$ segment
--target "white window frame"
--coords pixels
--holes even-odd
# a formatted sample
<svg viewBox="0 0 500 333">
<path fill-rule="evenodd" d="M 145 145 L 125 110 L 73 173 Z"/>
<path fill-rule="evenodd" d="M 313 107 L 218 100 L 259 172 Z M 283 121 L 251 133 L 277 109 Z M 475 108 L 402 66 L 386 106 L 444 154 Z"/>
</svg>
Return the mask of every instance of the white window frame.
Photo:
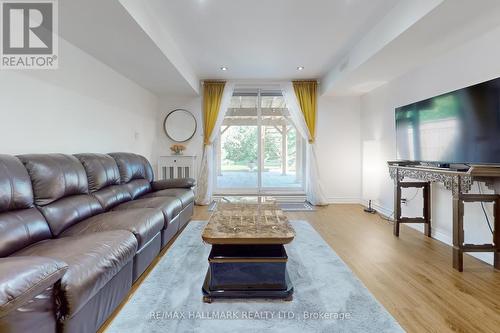
<svg viewBox="0 0 500 333">
<path fill-rule="evenodd" d="M 263 140 L 262 131 L 262 108 L 261 106 L 263 89 L 259 88 L 254 90 L 257 94 L 257 135 L 259 139 L 258 148 L 258 160 L 257 183 L 257 187 L 245 188 L 222 188 L 218 187 L 217 176 L 218 178 L 217 168 L 214 168 L 213 176 L 214 188 L 214 195 L 276 195 L 301 196 L 305 195 L 305 176 L 306 154 L 306 143 L 304 139 L 299 136 L 301 135 L 297 132 L 297 138 L 300 137 L 302 150 L 302 171 L 301 169 L 302 177 L 301 187 L 293 187 L 289 188 L 285 187 L 262 187 L 262 172 L 263 168 L 262 149 Z M 218 145 L 213 150 L 213 157 L 217 164 L 219 157 L 218 155 L 219 147 L 221 143 L 219 134 L 214 143 L 214 145 Z M 237 97 L 238 92 L 235 93 Z"/>
</svg>

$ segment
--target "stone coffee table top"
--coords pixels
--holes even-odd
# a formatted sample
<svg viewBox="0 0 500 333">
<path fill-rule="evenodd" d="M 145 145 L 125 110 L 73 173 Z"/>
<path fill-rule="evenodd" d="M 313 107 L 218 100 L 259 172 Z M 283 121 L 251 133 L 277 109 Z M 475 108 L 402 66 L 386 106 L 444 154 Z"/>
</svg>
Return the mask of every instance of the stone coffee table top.
<svg viewBox="0 0 500 333">
<path fill-rule="evenodd" d="M 291 242 L 295 238 L 295 233 L 283 211 L 274 203 L 249 204 L 235 203 L 218 203 L 216 208 L 203 232 L 202 237 L 205 242 L 211 244 L 286 244 Z"/>
</svg>

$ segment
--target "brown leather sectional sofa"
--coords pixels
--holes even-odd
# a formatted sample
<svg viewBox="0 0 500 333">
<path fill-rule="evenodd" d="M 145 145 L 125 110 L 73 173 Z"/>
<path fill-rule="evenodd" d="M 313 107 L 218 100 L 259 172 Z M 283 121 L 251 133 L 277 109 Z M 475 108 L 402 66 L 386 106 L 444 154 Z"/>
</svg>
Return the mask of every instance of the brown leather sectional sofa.
<svg viewBox="0 0 500 333">
<path fill-rule="evenodd" d="M 0 155 L 0 332 L 68 332 L 75 333 L 96 331 L 126 296 L 132 285 L 159 253 L 192 217 L 194 204 L 193 179 L 181 179 L 166 181 L 154 181 L 151 165 L 144 157 L 129 153 L 106 154 L 36 154 L 16 156 Z"/>
</svg>

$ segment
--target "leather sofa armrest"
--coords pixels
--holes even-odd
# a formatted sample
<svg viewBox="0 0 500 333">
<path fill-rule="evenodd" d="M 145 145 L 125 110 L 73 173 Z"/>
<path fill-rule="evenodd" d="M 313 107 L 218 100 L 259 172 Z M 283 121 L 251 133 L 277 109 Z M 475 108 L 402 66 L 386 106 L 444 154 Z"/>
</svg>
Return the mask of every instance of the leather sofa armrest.
<svg viewBox="0 0 500 333">
<path fill-rule="evenodd" d="M 0 319 L 13 310 L 22 306 L 54 284 L 64 275 L 68 267 L 66 263 L 51 258 L 34 256 L 21 256 L 15 257 L 0 258 Z"/>
<path fill-rule="evenodd" d="M 191 188 L 196 185 L 196 181 L 192 178 L 180 178 L 176 179 L 171 179 L 165 180 L 153 181 L 152 184 L 153 191 L 158 191 L 171 188 Z"/>
</svg>

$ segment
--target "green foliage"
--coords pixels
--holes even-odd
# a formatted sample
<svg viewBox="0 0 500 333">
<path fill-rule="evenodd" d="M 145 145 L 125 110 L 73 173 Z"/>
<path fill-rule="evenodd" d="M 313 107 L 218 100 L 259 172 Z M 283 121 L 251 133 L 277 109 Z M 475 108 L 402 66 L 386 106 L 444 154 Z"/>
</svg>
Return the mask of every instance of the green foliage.
<svg viewBox="0 0 500 333">
<path fill-rule="evenodd" d="M 265 137 L 264 144 L 264 160 L 267 161 L 279 160 L 281 157 L 281 135 L 278 131 L 273 128 L 262 128 L 265 132 L 264 137 Z"/>
<path fill-rule="evenodd" d="M 245 163 L 257 161 L 258 146 L 257 135 L 257 126 L 231 126 L 226 132 L 222 148 L 225 152 L 226 156 L 224 157 L 228 160 L 235 162 L 245 162 Z"/>
<path fill-rule="evenodd" d="M 224 134 L 222 144 L 222 149 L 225 155 L 225 159 L 235 164 L 245 164 L 251 162 L 257 162 L 258 146 L 257 126 L 231 126 Z M 281 144 L 282 137 L 280 132 L 273 128 L 262 128 L 265 132 L 264 149 L 264 157 L 265 161 L 278 161 L 282 159 Z M 289 163 L 293 165 L 296 147 L 296 130 L 289 130 L 287 134 L 287 146 L 289 159 Z"/>
</svg>

